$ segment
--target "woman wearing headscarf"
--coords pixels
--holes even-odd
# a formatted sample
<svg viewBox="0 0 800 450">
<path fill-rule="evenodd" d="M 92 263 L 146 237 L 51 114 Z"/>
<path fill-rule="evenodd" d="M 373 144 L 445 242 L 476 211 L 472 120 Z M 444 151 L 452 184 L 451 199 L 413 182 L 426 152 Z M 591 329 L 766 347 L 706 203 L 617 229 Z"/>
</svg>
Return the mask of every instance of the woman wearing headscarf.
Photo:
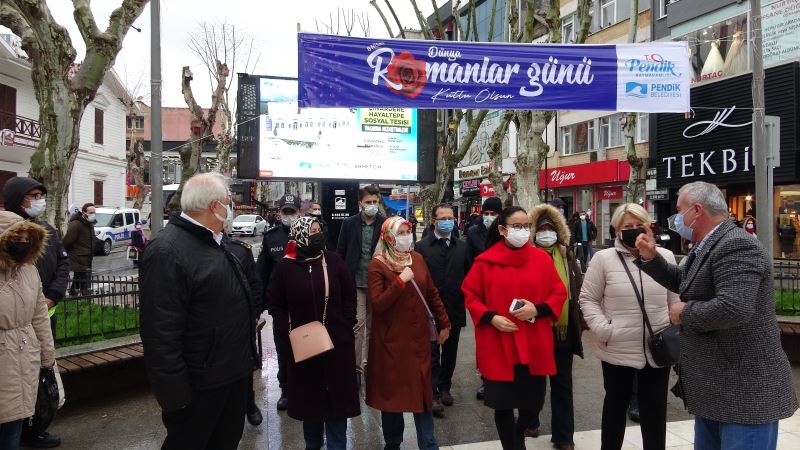
<svg viewBox="0 0 800 450">
<path fill-rule="evenodd" d="M 561 316 L 567 293 L 550 255 L 530 244 L 530 220 L 524 208 L 506 207 L 491 225 L 487 239 L 487 250 L 477 257 L 462 286 L 466 304 L 475 325 L 476 353 L 477 366 L 485 382 L 484 404 L 495 410 L 495 423 L 504 450 L 525 449 L 524 431 L 543 407 L 546 387 L 546 376 L 556 374 L 552 325 Z M 519 303 L 520 307 L 511 312 L 512 303 Z M 515 422 L 514 409 L 519 409 L 519 418 Z"/>
<path fill-rule="evenodd" d="M 354 337 L 353 330 L 356 320 L 356 291 L 353 279 L 344 262 L 336 253 L 324 251 L 325 237 L 319 221 L 313 217 L 301 217 L 290 227 L 289 238 L 284 257 L 275 267 L 268 294 L 271 302 L 276 332 L 288 335 L 290 330 L 313 321 L 323 322 L 334 345 L 332 350 L 300 362 L 294 362 L 294 356 L 290 351 L 288 371 L 288 416 L 303 422 L 306 449 L 322 449 L 324 433 L 327 449 L 347 449 L 346 419 L 360 415 L 357 379 L 355 370 Z M 328 286 L 328 298 L 326 299 L 326 277 Z"/>
<path fill-rule="evenodd" d="M 643 445 L 644 450 L 665 448 L 669 367 L 659 367 L 654 361 L 646 343 L 648 334 L 639 302 L 640 296 L 653 330 L 658 332 L 669 325 L 669 306 L 680 301 L 678 294 L 668 291 L 635 265 L 633 260 L 640 255 L 635 245 L 638 235 L 645 233 L 651 222 L 648 212 L 638 204 L 626 203 L 617 207 L 610 221 L 617 231 L 614 246 L 598 252 L 585 275 L 579 299 L 583 315 L 598 344 L 593 354 L 601 361 L 605 393 L 601 427 L 601 445 L 604 450 L 621 449 L 626 429 L 626 416 L 630 402 L 634 378 L 638 383 L 638 397 Z M 669 262 L 675 264 L 674 255 L 669 250 L 658 247 L 657 252 Z"/>
<path fill-rule="evenodd" d="M 14 450 L 19 448 L 24 419 L 33 416 L 37 397 L 40 368 L 54 366 L 54 347 L 47 307 L 38 272 L 34 264 L 44 251 L 47 233 L 43 227 L 10 212 L 0 210 L 0 450 Z"/>
<path fill-rule="evenodd" d="M 530 220 L 535 230 L 533 242 L 536 247 L 549 254 L 554 263 L 560 279 L 567 289 L 567 297 L 558 320 L 552 323 L 553 337 L 555 344 L 554 353 L 557 373 L 549 377 L 551 391 L 550 395 L 552 416 L 551 425 L 552 435 L 551 440 L 556 448 L 564 450 L 574 449 L 574 421 L 572 375 L 573 355 L 583 358 L 581 315 L 578 302 L 583 277 L 572 247 L 569 246 L 570 234 L 564 215 L 552 205 L 542 204 L 533 209 L 530 214 Z M 538 414 L 525 432 L 526 436 L 538 437 L 540 424 Z"/>
<path fill-rule="evenodd" d="M 368 271 L 369 295 L 373 310 L 367 371 L 366 404 L 380 411 L 386 450 L 399 449 L 402 442 L 404 425 L 403 412 L 414 413 L 418 447 L 422 450 L 436 450 L 438 446 L 433 432 L 431 361 L 431 341 L 436 340 L 441 344 L 447 339 L 451 325 L 423 257 L 413 250 L 413 240 L 410 223 L 401 217 L 391 217 L 384 222 L 374 256 Z"/>
</svg>

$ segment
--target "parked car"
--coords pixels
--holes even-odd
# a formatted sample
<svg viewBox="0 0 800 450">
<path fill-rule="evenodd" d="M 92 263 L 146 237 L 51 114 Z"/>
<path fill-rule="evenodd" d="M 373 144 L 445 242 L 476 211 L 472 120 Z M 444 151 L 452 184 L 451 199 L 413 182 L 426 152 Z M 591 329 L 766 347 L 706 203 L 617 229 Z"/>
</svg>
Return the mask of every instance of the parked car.
<svg viewBox="0 0 800 450">
<path fill-rule="evenodd" d="M 102 242 L 102 249 L 98 254 L 105 255 L 109 255 L 113 247 L 127 244 L 131 237 L 131 232 L 134 230 L 136 222 L 142 221 L 139 209 L 126 208 L 96 207 L 96 215 L 95 234 L 96 238 Z"/>
<path fill-rule="evenodd" d="M 264 233 L 267 227 L 267 221 L 258 215 L 241 215 L 234 218 L 232 225 L 230 234 L 232 235 L 243 234 L 255 236 Z"/>
</svg>

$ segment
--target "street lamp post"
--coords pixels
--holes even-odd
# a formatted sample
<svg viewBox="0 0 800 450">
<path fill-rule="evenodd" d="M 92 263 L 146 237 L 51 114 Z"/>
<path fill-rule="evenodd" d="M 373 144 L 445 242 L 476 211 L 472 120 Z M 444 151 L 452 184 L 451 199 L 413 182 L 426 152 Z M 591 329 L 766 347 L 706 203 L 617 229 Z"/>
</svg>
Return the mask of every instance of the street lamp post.
<svg viewBox="0 0 800 450">
<path fill-rule="evenodd" d="M 151 237 L 161 230 L 164 207 L 163 203 L 162 160 L 163 152 L 161 110 L 161 89 L 162 85 L 161 70 L 160 25 L 160 0 L 152 0 L 150 3 L 151 23 L 151 153 L 150 163 L 151 199 L 151 219 L 150 223 Z"/>
</svg>

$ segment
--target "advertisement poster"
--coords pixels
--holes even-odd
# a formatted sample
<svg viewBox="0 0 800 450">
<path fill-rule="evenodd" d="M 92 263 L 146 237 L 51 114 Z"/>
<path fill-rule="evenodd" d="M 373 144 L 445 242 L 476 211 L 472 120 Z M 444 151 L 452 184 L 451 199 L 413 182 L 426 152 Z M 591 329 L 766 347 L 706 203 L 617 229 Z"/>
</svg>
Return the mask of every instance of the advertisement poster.
<svg viewBox="0 0 800 450">
<path fill-rule="evenodd" d="M 779 0 L 762 5 L 763 49 L 764 65 L 766 66 L 800 57 L 800 33 L 798 29 L 800 25 L 800 0 Z"/>
</svg>

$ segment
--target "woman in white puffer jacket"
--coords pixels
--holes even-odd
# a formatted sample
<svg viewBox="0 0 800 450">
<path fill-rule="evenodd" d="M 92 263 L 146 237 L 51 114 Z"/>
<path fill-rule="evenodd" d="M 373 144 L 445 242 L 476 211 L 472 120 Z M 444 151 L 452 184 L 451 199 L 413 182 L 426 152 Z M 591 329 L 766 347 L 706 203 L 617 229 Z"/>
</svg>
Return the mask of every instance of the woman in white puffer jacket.
<svg viewBox="0 0 800 450">
<path fill-rule="evenodd" d="M 621 448 L 624 438 L 627 410 L 634 378 L 638 380 L 638 394 L 644 450 L 665 448 L 667 395 L 668 389 L 669 367 L 660 367 L 655 364 L 647 346 L 648 335 L 636 293 L 620 257 L 624 260 L 639 291 L 643 285 L 645 310 L 655 333 L 669 325 L 669 305 L 680 301 L 678 295 L 667 290 L 638 268 L 633 261 L 639 255 L 634 243 L 639 233 L 644 233 L 650 222 L 649 214 L 638 204 L 629 203 L 618 206 L 612 218 L 612 225 L 617 231 L 614 246 L 596 253 L 585 275 L 580 296 L 580 306 L 585 320 L 599 343 L 594 353 L 602 362 L 605 394 L 601 430 L 602 450 L 615 450 Z M 658 251 L 670 264 L 675 262 L 674 255 L 668 250 L 658 247 Z"/>
</svg>

